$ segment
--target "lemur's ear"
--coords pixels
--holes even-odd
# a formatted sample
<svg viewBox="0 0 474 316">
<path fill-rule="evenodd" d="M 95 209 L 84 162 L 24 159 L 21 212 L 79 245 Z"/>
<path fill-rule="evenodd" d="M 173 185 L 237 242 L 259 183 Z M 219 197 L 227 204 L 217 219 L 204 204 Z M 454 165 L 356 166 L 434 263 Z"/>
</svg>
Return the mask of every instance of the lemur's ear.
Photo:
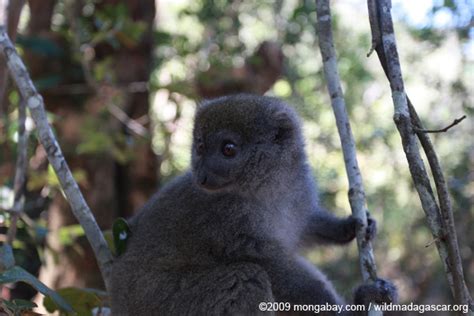
<svg viewBox="0 0 474 316">
<path fill-rule="evenodd" d="M 288 112 L 283 110 L 279 110 L 273 114 L 273 119 L 277 128 L 275 133 L 274 140 L 276 143 L 280 143 L 291 137 L 293 133 L 295 128 L 292 116 Z"/>
<path fill-rule="evenodd" d="M 200 100 L 199 99 L 196 103 L 196 111 L 205 107 L 208 105 L 210 100 L 204 99 Z"/>
</svg>

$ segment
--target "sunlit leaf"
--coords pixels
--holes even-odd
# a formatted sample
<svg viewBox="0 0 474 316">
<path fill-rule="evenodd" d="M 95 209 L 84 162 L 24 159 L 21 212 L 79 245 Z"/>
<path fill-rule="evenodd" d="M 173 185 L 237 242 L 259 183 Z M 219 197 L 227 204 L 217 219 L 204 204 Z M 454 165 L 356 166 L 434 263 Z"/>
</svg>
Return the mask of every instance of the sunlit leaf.
<svg viewBox="0 0 474 316">
<path fill-rule="evenodd" d="M 72 307 L 75 312 L 80 316 L 88 316 L 92 315 L 93 308 L 103 306 L 102 297 L 106 297 L 106 293 L 102 291 L 93 289 L 68 287 L 70 288 L 64 288 L 57 290 L 57 293 L 67 301 Z M 51 298 L 45 296 L 43 303 L 48 312 L 54 312 L 63 309 L 55 303 Z"/>
</svg>

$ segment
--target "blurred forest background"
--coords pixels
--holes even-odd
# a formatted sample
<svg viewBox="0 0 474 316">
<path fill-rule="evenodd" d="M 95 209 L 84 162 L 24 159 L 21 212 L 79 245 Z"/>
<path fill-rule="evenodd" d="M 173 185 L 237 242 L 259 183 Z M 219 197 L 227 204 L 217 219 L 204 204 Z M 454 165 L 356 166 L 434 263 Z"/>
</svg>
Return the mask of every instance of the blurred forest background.
<svg viewBox="0 0 474 316">
<path fill-rule="evenodd" d="M 188 167 L 193 115 L 197 102 L 205 98 L 243 91 L 277 96 L 294 105 L 303 118 L 308 153 L 325 205 L 339 215 L 348 215 L 350 211 L 347 195 L 348 185 L 337 131 L 325 84 L 315 29 L 316 16 L 314 0 L 239 1 L 209 0 L 80 0 L 29 0 L 19 20 L 16 44 L 47 107 L 48 114 L 70 167 L 101 227 L 107 231 L 116 217 L 129 217 L 161 186 Z M 356 143 L 370 211 L 379 223 L 379 234 L 374 246 L 380 276 L 392 279 L 399 288 L 402 303 L 447 303 L 452 301 L 443 270 L 408 170 L 400 139 L 392 120 L 393 108 L 388 84 L 376 56 L 366 57 L 372 43 L 365 1 L 333 1 L 333 24 L 339 68 Z M 474 162 L 473 124 L 474 68 L 474 2 L 470 0 L 392 0 L 398 46 L 407 91 L 427 129 L 443 128 L 465 113 L 467 119 L 447 132 L 431 135 L 444 169 L 452 195 L 461 254 L 469 289 L 474 289 Z M 44 151 L 35 138 L 33 120 L 27 119 L 29 138 L 29 163 L 25 212 L 18 224 L 17 240 L 13 243 L 16 262 L 55 289 L 70 287 L 103 288 L 93 255 L 62 194 Z M 10 81 L 0 86 L 0 239 L 4 241 L 12 201 L 18 127 L 17 121 L 19 96 Z M 350 298 L 352 287 L 361 280 L 357 257 L 357 248 L 355 242 L 347 248 L 319 247 L 307 255 L 325 271 L 344 295 Z M 31 299 L 36 292 L 25 284 L 12 284 L 2 288 L 2 297 Z"/>
</svg>

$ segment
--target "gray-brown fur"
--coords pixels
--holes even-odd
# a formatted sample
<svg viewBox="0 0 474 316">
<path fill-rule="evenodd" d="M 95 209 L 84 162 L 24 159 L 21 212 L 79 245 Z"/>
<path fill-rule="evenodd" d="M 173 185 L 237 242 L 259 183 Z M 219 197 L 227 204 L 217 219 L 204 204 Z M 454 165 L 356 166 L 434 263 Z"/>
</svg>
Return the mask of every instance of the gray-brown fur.
<svg viewBox="0 0 474 316">
<path fill-rule="evenodd" d="M 211 100 L 201 105 L 197 112 L 194 126 L 191 170 L 172 181 L 153 197 L 130 222 L 132 234 L 125 253 L 114 263 L 111 285 L 112 310 L 114 315 L 252 315 L 259 314 L 258 303 L 272 301 L 310 304 L 343 303 L 331 284 L 319 270 L 299 255 L 300 246 L 313 242 L 344 244 L 354 239 L 357 222 L 352 216 L 340 219 L 323 210 L 319 205 L 316 188 L 307 162 L 299 120 L 293 109 L 278 99 L 248 95 L 237 95 Z M 360 286 L 355 294 L 359 302 L 367 302 L 372 299 L 383 300 L 397 295 L 392 283 L 380 280 L 375 286 Z M 375 221 L 370 220 L 368 238 L 375 236 Z M 224 146 L 228 153 L 235 154 L 227 157 L 223 154 Z"/>
</svg>

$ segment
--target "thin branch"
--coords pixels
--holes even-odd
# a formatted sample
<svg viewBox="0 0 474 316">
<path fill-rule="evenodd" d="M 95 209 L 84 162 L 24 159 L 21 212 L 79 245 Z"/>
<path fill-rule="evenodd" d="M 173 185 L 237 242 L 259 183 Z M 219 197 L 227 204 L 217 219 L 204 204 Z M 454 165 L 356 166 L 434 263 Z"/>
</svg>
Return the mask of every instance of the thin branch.
<svg viewBox="0 0 474 316">
<path fill-rule="evenodd" d="M 73 34 L 73 43 L 76 50 L 80 53 L 79 57 L 82 69 L 85 79 L 87 87 L 91 89 L 96 95 L 101 95 L 100 83 L 94 78 L 91 65 L 91 56 L 93 56 L 93 46 L 81 43 L 81 36 L 76 14 L 79 10 L 80 2 L 68 0 L 66 4 L 67 6 L 66 11 Z M 111 100 L 107 100 L 107 108 L 110 113 L 130 130 L 137 135 L 145 138 L 149 136 L 148 130 L 138 122 L 127 115 L 128 114 L 118 106 L 112 103 Z M 143 90 L 143 85 L 139 83 L 135 84 L 131 83 L 128 87 L 133 93 L 138 91 Z"/>
<path fill-rule="evenodd" d="M 338 72 L 336 54 L 333 42 L 333 37 L 331 27 L 331 17 L 329 0 L 316 0 L 317 22 L 317 29 L 320 49 L 322 56 L 328 91 L 331 98 L 331 102 L 334 113 L 341 142 L 347 175 L 349 182 L 349 199 L 353 215 L 365 224 L 357 229 L 357 241 L 359 252 L 359 257 L 360 267 L 364 281 L 374 281 L 377 279 L 375 262 L 371 242 L 366 240 L 367 210 L 365 195 L 362 178 L 358 164 L 356 153 L 356 148 L 354 138 L 351 129 Z"/>
<path fill-rule="evenodd" d="M 148 130 L 142 125 L 135 120 L 130 118 L 121 108 L 116 105 L 112 103 L 108 103 L 107 108 L 111 114 L 121 122 L 130 130 L 138 136 L 147 137 L 149 136 Z"/>
<path fill-rule="evenodd" d="M 463 272 L 454 224 L 451 204 L 447 188 L 436 153 L 427 134 L 422 132 L 415 133 L 415 128 L 423 129 L 415 110 L 405 92 L 395 38 L 391 13 L 391 0 L 368 0 L 369 18 L 373 37 L 381 36 L 373 39 L 373 44 L 385 73 L 390 83 L 395 111 L 394 120 L 401 136 L 403 146 L 408 162 L 410 171 L 424 211 L 427 217 L 429 226 L 435 241 L 454 299 L 456 304 L 469 304 L 472 310 L 472 300 L 464 280 Z M 428 158 L 435 182 L 441 206 L 437 204 L 425 166 L 420 154 L 418 145 L 416 141 L 417 134 Z"/>
<path fill-rule="evenodd" d="M 66 6 L 65 14 L 68 18 L 68 22 L 72 31 L 73 35 L 73 45 L 75 50 L 79 55 L 83 74 L 85 78 L 87 85 L 94 89 L 97 87 L 96 82 L 92 73 L 90 62 L 91 58 L 94 54 L 90 52 L 91 48 L 86 45 L 82 45 L 81 40 L 81 36 L 80 29 L 76 17 L 76 13 L 80 11 L 81 1 L 69 0 L 65 2 Z"/>
<path fill-rule="evenodd" d="M 17 32 L 17 28 L 22 9 L 25 3 L 25 0 L 0 0 L 0 25 L 7 25 L 7 32 L 12 41 L 15 42 Z M 8 73 L 6 68 L 6 64 L 1 60 L 3 59 L 0 55 L 0 117 L 3 115 L 7 115 L 8 111 L 7 105 L 2 103 L 7 100 L 5 97 L 8 86 Z"/>
<path fill-rule="evenodd" d="M 448 263 L 451 270 L 454 274 L 458 276 L 459 288 L 464 298 L 464 302 L 470 304 L 470 308 L 474 313 L 474 302 L 467 287 L 464 277 L 462 262 L 459 250 L 452 206 L 447 186 L 438 157 L 430 138 L 426 133 L 420 132 L 416 133 L 428 160 L 435 184 L 437 192 L 440 208 L 440 217 L 445 239 L 442 241 L 447 244 L 447 250 L 448 258 L 440 257 Z M 423 129 L 422 123 L 410 99 L 407 96 L 407 101 L 410 111 L 412 125 L 419 129 Z M 456 278 L 453 278 L 453 282 L 456 282 Z"/>
<path fill-rule="evenodd" d="M 7 32 L 11 39 L 15 41 L 17 33 L 17 29 L 19 22 L 19 21 L 23 7 L 26 1 L 24 0 L 11 0 L 9 1 L 8 10 Z"/>
<path fill-rule="evenodd" d="M 444 128 L 435 130 L 421 129 L 423 128 L 414 127 L 414 130 L 418 133 L 439 133 L 446 132 L 450 129 L 464 120 L 464 119 L 468 116 L 464 115 L 463 116 L 457 119 L 456 119 L 449 125 Z"/>
<path fill-rule="evenodd" d="M 4 105 L 6 91 L 8 84 L 8 73 L 7 69 L 6 64 L 3 60 L 3 58 L 0 54 L 0 118 L 6 118 L 8 111 L 8 107 L 6 101 Z M 0 0 L 0 25 L 8 25 L 8 10 L 9 0 Z"/>
<path fill-rule="evenodd" d="M 11 245 L 16 236 L 18 218 L 24 210 L 25 202 L 25 196 L 27 164 L 27 146 L 28 134 L 25 127 L 26 115 L 26 105 L 23 99 L 19 101 L 18 132 L 17 155 L 14 183 L 14 202 L 13 207 L 10 211 L 10 225 L 7 234 L 7 244 Z"/>
<path fill-rule="evenodd" d="M 66 84 L 48 88 L 49 89 L 44 90 L 49 94 L 60 95 L 82 95 L 93 94 L 97 93 L 95 88 L 91 88 L 88 84 Z M 121 91 L 128 93 L 128 94 L 149 92 L 149 83 L 145 81 L 135 81 L 137 82 L 132 82 L 115 84 L 114 86 Z"/>
<path fill-rule="evenodd" d="M 45 149 L 50 163 L 54 169 L 64 192 L 71 207 L 73 213 L 83 228 L 98 261 L 106 286 L 108 286 L 108 282 L 110 270 L 113 258 L 111 252 L 99 227 L 76 182 L 73 177 L 47 119 L 43 99 L 34 86 L 29 75 L 26 68 L 5 31 L 4 27 L 0 25 L 0 51 L 4 56 L 7 62 L 8 67 L 21 95 L 25 101 L 30 111 L 31 116 L 35 122 L 39 140 Z"/>
</svg>

